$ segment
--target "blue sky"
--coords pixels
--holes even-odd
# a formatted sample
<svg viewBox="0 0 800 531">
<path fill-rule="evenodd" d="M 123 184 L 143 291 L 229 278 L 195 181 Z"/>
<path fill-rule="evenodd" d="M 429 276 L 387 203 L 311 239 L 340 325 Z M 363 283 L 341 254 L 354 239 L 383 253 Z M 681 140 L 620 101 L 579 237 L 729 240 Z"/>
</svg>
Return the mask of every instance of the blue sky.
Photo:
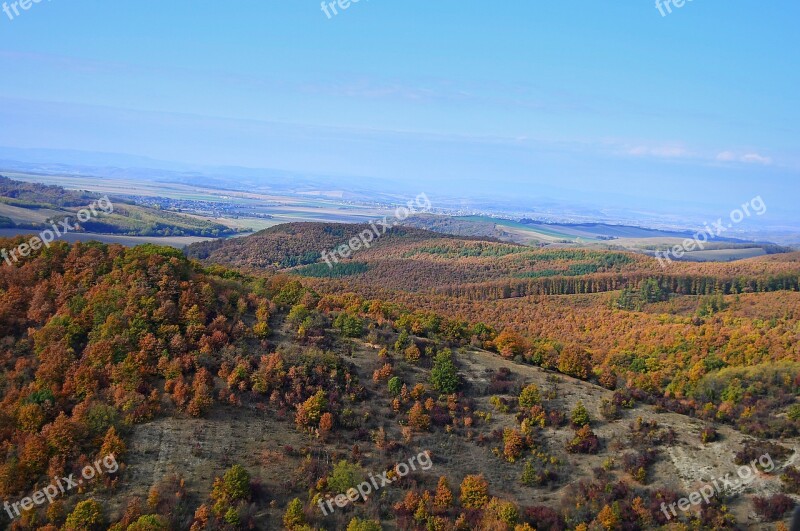
<svg viewBox="0 0 800 531">
<path fill-rule="evenodd" d="M 385 179 L 406 183 L 411 193 L 427 188 L 441 193 L 590 201 L 607 208 L 728 210 L 758 194 L 764 197 L 776 217 L 798 222 L 795 200 L 800 190 L 800 37 L 796 29 L 800 4 L 787 0 L 769 2 L 693 0 L 663 18 L 651 0 L 591 2 L 579 0 L 486 2 L 439 0 L 360 0 L 329 20 L 316 0 L 185 0 L 122 2 L 43 0 L 12 19 L 0 11 L 0 146 L 125 153 L 194 164 L 248 166 Z"/>
</svg>

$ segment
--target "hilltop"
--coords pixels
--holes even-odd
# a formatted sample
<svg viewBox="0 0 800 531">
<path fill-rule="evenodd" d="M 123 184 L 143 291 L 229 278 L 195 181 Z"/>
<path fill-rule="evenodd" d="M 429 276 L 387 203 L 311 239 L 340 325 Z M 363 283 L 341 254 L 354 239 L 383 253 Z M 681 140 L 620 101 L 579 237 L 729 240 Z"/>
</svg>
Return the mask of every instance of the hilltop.
<svg viewBox="0 0 800 531">
<path fill-rule="evenodd" d="M 0 495 L 14 502 L 112 452 L 121 466 L 50 505 L 25 512 L 10 524 L 13 529 L 73 527 L 125 529 L 276 529 L 290 522 L 293 529 L 652 529 L 677 523 L 704 530 L 758 527 L 783 518 L 799 488 L 800 410 L 796 401 L 800 370 L 796 341 L 800 296 L 790 281 L 798 278 L 798 255 L 784 254 L 730 264 L 680 264 L 666 272 L 638 254 L 578 249 L 538 249 L 492 241 L 458 238 L 407 228 L 393 229 L 327 275 L 321 265 L 296 260 L 340 243 L 360 227 L 299 224 L 190 249 L 191 260 L 178 250 L 148 245 L 128 249 L 115 245 L 58 243 L 0 271 L 0 361 L 2 368 L 0 439 L 8 457 L 0 467 Z M 661 508 L 765 455 L 744 492 L 718 493 L 694 510 L 671 517 Z M 367 498 L 325 515 L 319 505 L 386 471 L 391 481 Z M 493 289 L 458 291 L 462 284 L 508 283 L 512 278 L 539 288 L 535 295 Z M 390 470 L 420 455 L 430 455 L 430 466 L 405 475 Z M 756 282 L 740 285 L 736 279 L 753 273 Z M 559 294 L 545 294 L 543 286 L 558 287 Z M 219 264 L 234 259 L 238 268 Z"/>
</svg>

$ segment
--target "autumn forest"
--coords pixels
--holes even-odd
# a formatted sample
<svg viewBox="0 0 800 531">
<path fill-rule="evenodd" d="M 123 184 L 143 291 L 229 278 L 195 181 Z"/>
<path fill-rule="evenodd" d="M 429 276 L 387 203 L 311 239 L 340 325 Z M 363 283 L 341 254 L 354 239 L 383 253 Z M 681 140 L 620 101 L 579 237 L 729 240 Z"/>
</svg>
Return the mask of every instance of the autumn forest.
<svg viewBox="0 0 800 531">
<path fill-rule="evenodd" d="M 800 254 L 777 254 L 730 264 L 675 264 L 665 272 L 650 258 L 622 251 L 572 248 L 540 249 L 400 228 L 332 269 L 314 263 L 319 253 L 359 231 L 357 226 L 283 225 L 246 238 L 198 244 L 186 252 L 150 245 L 128 248 L 97 243 L 56 244 L 16 266 L 0 268 L 0 314 L 2 379 L 0 495 L 13 502 L 110 454 L 120 466 L 50 503 L 12 506 L 0 516 L 9 529 L 69 530 L 234 529 L 539 529 L 736 529 L 747 518 L 781 523 L 800 491 L 800 471 L 791 464 L 800 428 L 800 352 Z M 759 492 L 727 493 L 676 517 L 660 509 L 687 494 L 685 484 L 674 481 L 676 459 L 690 448 L 731 452 L 730 470 L 767 452 L 781 468 L 760 473 Z M 146 433 L 157 425 L 163 445 L 170 432 L 192 425 L 197 442 L 181 441 L 185 457 L 152 476 L 141 471 L 159 456 L 146 452 Z M 375 474 L 395 480 L 372 497 L 338 508 L 335 500 Z M 422 451 L 430 452 L 432 469 L 400 476 L 395 465 Z M 320 511 L 330 499 L 335 514 Z M 232 432 L 211 437 L 227 424 Z M 215 459 L 213 446 L 225 448 Z"/>
</svg>

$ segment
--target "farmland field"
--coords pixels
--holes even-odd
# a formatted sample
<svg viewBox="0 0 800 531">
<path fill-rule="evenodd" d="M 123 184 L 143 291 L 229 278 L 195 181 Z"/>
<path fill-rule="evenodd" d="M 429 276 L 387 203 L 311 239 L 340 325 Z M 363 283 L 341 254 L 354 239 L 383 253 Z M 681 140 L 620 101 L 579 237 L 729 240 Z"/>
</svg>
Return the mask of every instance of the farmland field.
<svg viewBox="0 0 800 531">
<path fill-rule="evenodd" d="M 143 237 L 88 233 L 69 233 L 58 239 L 68 242 L 78 242 L 99 241 L 105 243 L 123 245 L 129 247 L 149 243 L 159 245 L 163 245 L 182 249 L 191 244 L 208 240 L 211 238 L 193 237 Z M 38 235 L 39 231 L 28 229 L 6 229 L 0 229 L 0 238 L 11 238 L 17 236 L 23 235 L 32 237 Z"/>
</svg>

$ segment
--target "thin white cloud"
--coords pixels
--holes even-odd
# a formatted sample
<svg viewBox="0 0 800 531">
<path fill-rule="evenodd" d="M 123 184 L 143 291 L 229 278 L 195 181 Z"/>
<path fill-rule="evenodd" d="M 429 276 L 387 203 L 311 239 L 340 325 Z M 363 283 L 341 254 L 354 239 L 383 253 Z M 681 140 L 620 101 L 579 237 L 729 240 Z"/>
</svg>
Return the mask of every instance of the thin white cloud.
<svg viewBox="0 0 800 531">
<path fill-rule="evenodd" d="M 700 162 L 705 161 L 715 161 L 719 163 L 757 164 L 767 166 L 774 164 L 772 158 L 754 151 L 741 151 L 725 150 L 717 152 L 705 152 L 687 149 L 682 143 L 674 142 L 673 143 L 651 144 L 640 144 L 624 143 L 620 146 L 623 154 L 634 157 L 694 161 Z"/>
<path fill-rule="evenodd" d="M 690 154 L 684 147 L 675 145 L 663 145 L 659 146 L 635 146 L 628 149 L 626 153 L 633 156 L 646 157 L 669 158 L 686 158 L 690 156 Z"/>
<path fill-rule="evenodd" d="M 750 163 L 757 163 L 766 165 L 770 165 L 772 163 L 772 159 L 769 157 L 762 156 L 758 154 L 754 153 L 749 153 L 742 156 L 742 161 Z"/>
<path fill-rule="evenodd" d="M 723 151 L 716 156 L 716 160 L 720 162 L 738 162 L 752 164 L 771 165 L 773 161 L 771 157 L 761 155 L 757 153 L 748 153 L 740 154 L 730 151 Z"/>
</svg>

